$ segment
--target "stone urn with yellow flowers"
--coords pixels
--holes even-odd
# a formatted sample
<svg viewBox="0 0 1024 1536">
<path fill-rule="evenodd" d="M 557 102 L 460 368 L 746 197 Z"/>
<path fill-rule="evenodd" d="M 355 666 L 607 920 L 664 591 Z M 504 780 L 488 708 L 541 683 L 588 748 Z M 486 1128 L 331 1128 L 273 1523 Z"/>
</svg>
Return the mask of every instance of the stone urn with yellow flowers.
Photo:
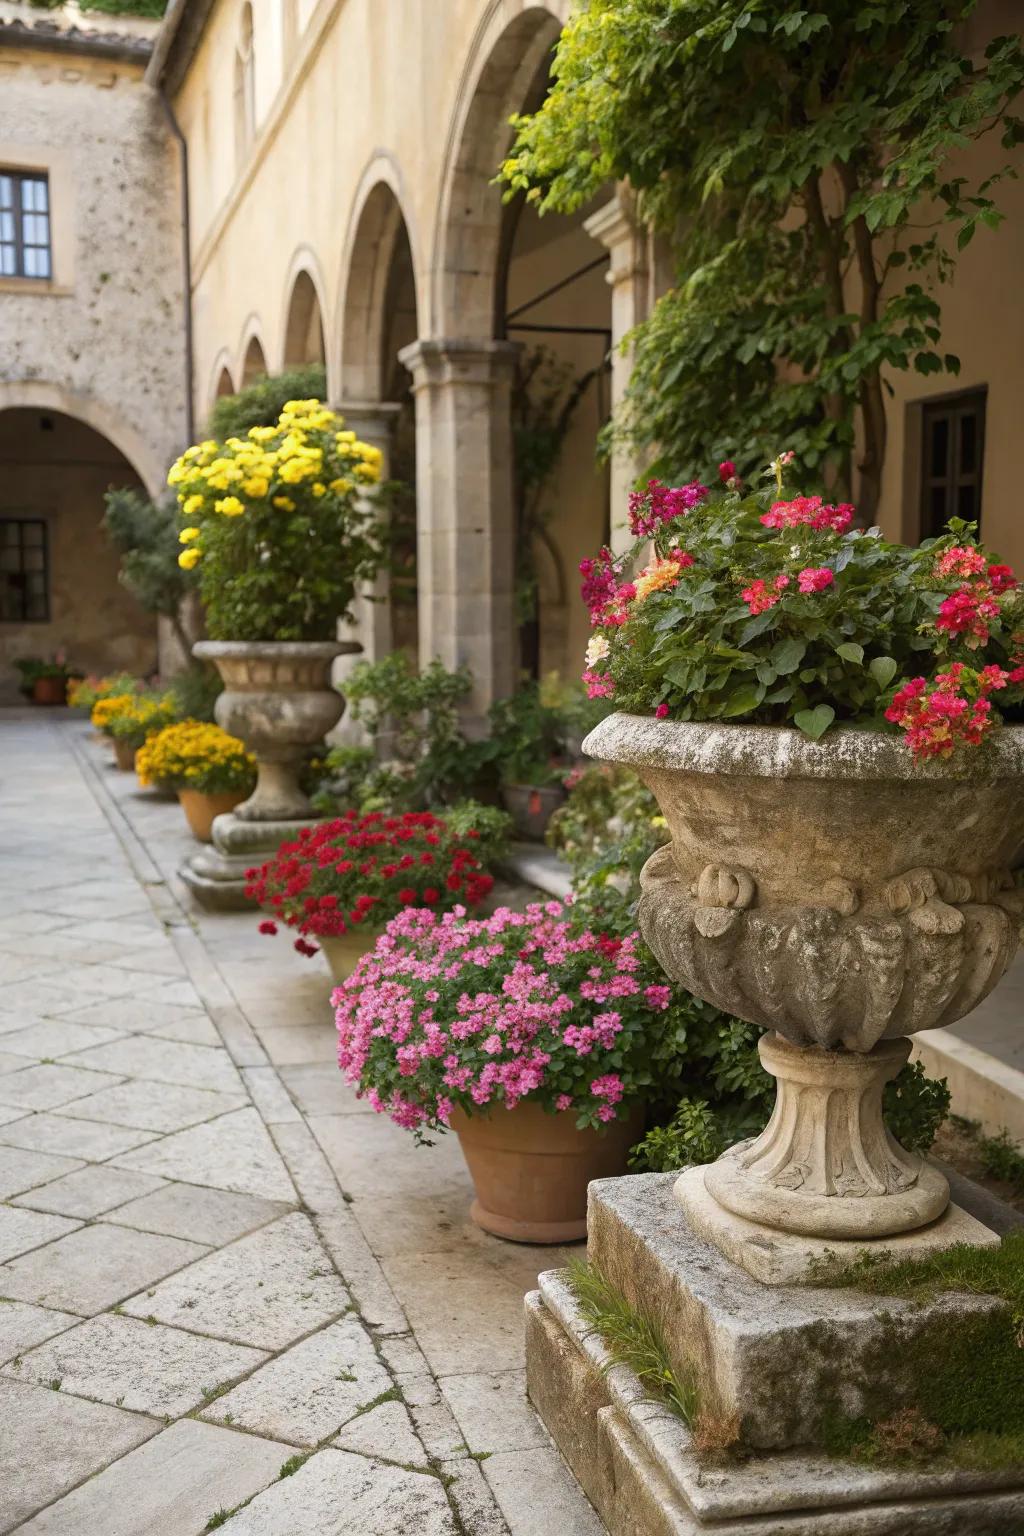
<svg viewBox="0 0 1024 1536">
<path fill-rule="evenodd" d="M 346 429 L 342 417 L 317 400 L 289 401 L 275 426 L 253 426 L 244 437 L 206 441 L 188 449 L 171 469 L 168 482 L 176 489 L 182 520 L 180 565 L 196 572 L 210 638 L 196 645 L 193 654 L 216 665 L 226 686 L 215 708 L 219 725 L 242 740 L 257 759 L 257 786 L 247 801 L 214 823 L 212 852 L 197 855 L 182 873 L 195 895 L 208 906 L 245 906 L 245 871 L 314 817 L 299 780 L 305 758 L 341 718 L 345 702 L 331 682 L 332 663 L 359 646 L 335 638 L 359 586 L 374 579 L 384 559 L 383 530 L 373 490 L 380 480 L 382 452 Z"/>
</svg>

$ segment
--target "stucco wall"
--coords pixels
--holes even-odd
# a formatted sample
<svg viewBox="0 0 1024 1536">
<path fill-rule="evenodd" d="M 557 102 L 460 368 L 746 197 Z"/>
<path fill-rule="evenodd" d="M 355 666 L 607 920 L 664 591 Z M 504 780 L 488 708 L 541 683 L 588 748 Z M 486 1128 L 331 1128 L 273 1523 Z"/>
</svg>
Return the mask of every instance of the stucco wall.
<svg viewBox="0 0 1024 1536">
<path fill-rule="evenodd" d="M 168 464 L 186 437 L 185 329 L 178 152 L 156 93 L 142 82 L 141 64 L 0 47 L 0 166 L 46 167 L 50 174 L 56 263 L 53 283 L 0 280 L 0 407 L 37 403 L 70 412 L 107 434 L 127 456 L 152 493 L 160 487 Z"/>
</svg>

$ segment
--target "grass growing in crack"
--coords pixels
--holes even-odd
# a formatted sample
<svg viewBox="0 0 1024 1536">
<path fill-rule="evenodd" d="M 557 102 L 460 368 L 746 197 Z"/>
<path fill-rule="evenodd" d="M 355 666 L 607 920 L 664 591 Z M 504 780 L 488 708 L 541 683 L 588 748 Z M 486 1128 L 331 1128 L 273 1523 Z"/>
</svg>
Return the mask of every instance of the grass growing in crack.
<svg viewBox="0 0 1024 1536">
<path fill-rule="evenodd" d="M 660 1330 L 647 1313 L 633 1306 L 592 1266 L 580 1259 L 572 1259 L 569 1268 L 569 1283 L 582 1313 L 608 1349 L 612 1364 L 622 1364 L 631 1369 L 654 1397 L 662 1401 L 690 1427 L 695 1422 L 699 1406 L 697 1389 L 693 1384 L 682 1381 L 673 1369 Z"/>
<path fill-rule="evenodd" d="M 203 1528 L 205 1532 L 213 1531 L 226 1523 L 234 1511 L 226 1508 L 221 1508 L 213 1513 Z"/>
<path fill-rule="evenodd" d="M 401 1387 L 394 1385 L 357 1409 L 352 1418 L 354 1419 L 369 1413 L 378 1407 L 390 1401 L 405 1402 Z"/>
<path fill-rule="evenodd" d="M 292 1475 L 300 1469 L 313 1453 L 313 1450 L 297 1453 L 285 1461 L 282 1465 L 279 1472 L 279 1481 Z"/>
<path fill-rule="evenodd" d="M 994 1178 L 1010 1186 L 1016 1194 L 1024 1194 L 1024 1155 L 1017 1143 L 1005 1128 L 996 1135 L 990 1136 L 983 1133 L 979 1122 L 953 1115 L 952 1120 L 957 1130 L 970 1139 L 973 1143 L 985 1172 Z"/>
</svg>

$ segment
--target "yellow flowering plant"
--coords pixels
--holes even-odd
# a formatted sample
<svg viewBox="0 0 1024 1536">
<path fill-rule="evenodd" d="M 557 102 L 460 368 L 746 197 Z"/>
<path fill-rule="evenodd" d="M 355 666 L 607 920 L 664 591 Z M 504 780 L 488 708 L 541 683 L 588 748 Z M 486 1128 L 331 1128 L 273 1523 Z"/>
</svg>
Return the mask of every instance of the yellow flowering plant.
<svg viewBox="0 0 1024 1536">
<path fill-rule="evenodd" d="M 173 695 L 122 693 L 97 700 L 92 710 L 91 721 L 95 728 L 117 741 L 124 741 L 137 748 L 142 746 L 148 735 L 161 729 L 175 719 L 177 709 Z"/>
<path fill-rule="evenodd" d="M 193 789 L 203 793 L 251 792 L 256 780 L 256 760 L 245 748 L 242 742 L 213 724 L 191 720 L 186 720 L 168 726 L 148 738 L 136 757 L 136 770 L 143 785 L 155 785 L 176 790 Z"/>
<path fill-rule="evenodd" d="M 344 419 L 318 400 L 288 401 L 274 426 L 252 426 L 245 437 L 205 441 L 188 449 L 170 470 L 168 482 L 176 491 L 182 520 L 180 566 L 197 571 L 211 638 L 250 641 L 301 641 L 334 639 L 337 619 L 347 614 L 358 583 L 373 578 L 383 561 L 386 547 L 377 511 L 365 493 L 381 479 L 381 452 L 344 428 Z"/>
<path fill-rule="evenodd" d="M 69 685 L 67 700 L 69 707 L 86 710 L 91 712 L 98 701 L 116 694 L 128 694 L 142 690 L 142 683 L 130 674 L 118 674 L 104 677 L 88 676 L 76 680 Z"/>
</svg>

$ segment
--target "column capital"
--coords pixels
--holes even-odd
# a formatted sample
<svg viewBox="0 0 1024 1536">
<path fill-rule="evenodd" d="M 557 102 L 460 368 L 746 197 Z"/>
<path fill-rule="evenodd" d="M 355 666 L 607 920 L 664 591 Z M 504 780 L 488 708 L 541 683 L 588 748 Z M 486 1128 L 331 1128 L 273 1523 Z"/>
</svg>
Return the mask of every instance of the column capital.
<svg viewBox="0 0 1024 1536">
<path fill-rule="evenodd" d="M 611 251 L 635 239 L 644 233 L 635 216 L 635 198 L 625 187 L 616 190 L 610 200 L 585 220 L 583 226 L 588 235 Z"/>
<path fill-rule="evenodd" d="M 521 344 L 500 340 L 444 337 L 418 340 L 399 351 L 399 360 L 412 373 L 414 391 L 424 387 L 451 384 L 489 385 L 510 378 L 522 349 Z"/>
<path fill-rule="evenodd" d="M 379 446 L 389 442 L 396 422 L 402 408 L 399 403 L 346 399 L 341 399 L 334 408 L 344 417 L 347 426 L 356 431 L 360 437 Z"/>
</svg>

